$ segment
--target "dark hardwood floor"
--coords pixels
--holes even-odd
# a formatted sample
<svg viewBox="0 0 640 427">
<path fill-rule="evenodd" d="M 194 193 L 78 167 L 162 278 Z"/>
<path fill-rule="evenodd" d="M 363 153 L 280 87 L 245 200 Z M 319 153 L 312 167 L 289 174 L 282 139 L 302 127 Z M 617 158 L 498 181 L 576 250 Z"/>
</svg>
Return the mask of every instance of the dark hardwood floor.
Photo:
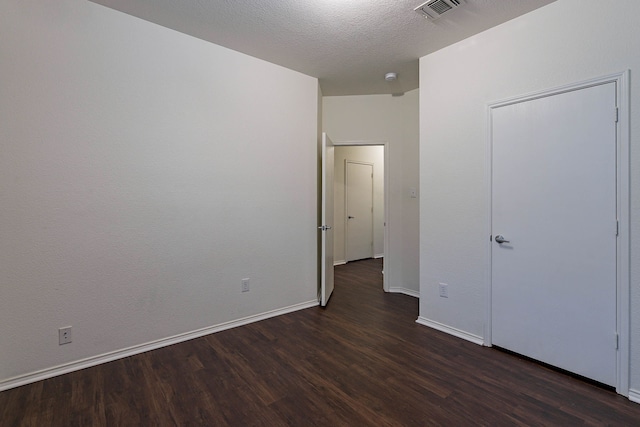
<svg viewBox="0 0 640 427">
<path fill-rule="evenodd" d="M 336 289 L 327 308 L 311 308 L 17 388 L 0 393 L 0 426 L 281 426 L 416 426 L 607 425 L 640 426 L 640 406 L 610 391 L 495 349 L 481 347 L 417 324 L 418 300 L 408 296 L 382 293 L 380 260 L 364 260 L 336 268 Z"/>
</svg>

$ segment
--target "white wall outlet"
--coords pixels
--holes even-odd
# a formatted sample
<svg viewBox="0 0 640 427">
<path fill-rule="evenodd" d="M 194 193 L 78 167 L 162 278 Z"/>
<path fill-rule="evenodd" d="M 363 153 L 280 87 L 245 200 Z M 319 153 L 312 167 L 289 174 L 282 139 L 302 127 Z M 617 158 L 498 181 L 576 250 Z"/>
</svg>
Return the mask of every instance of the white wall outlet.
<svg viewBox="0 0 640 427">
<path fill-rule="evenodd" d="M 444 283 L 439 283 L 439 296 L 444 298 L 448 298 L 448 284 Z"/>
<path fill-rule="evenodd" d="M 244 278 L 246 279 L 242 279 L 241 283 L 242 283 L 241 287 L 241 291 L 244 292 L 249 292 L 250 290 L 250 279 L 248 278 Z"/>
<path fill-rule="evenodd" d="M 72 342 L 72 328 L 73 327 L 69 326 L 67 327 L 59 328 L 59 345 L 67 344 Z"/>
</svg>

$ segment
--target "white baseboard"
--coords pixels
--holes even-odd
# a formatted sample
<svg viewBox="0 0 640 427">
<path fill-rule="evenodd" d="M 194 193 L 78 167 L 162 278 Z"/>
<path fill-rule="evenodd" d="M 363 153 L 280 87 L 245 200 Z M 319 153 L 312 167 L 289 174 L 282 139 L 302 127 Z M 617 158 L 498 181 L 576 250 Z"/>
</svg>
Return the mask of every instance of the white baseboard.
<svg viewBox="0 0 640 427">
<path fill-rule="evenodd" d="M 633 402 L 636 403 L 640 404 L 640 392 L 639 390 L 629 389 L 629 392 L 628 399 Z"/>
<path fill-rule="evenodd" d="M 241 326 L 273 317 L 316 306 L 319 304 L 317 300 L 313 300 L 270 311 L 215 325 L 180 334 L 119 350 L 52 367 L 0 381 L 0 391 L 2 391 L 86 368 L 109 362 L 115 360 L 189 340 L 214 333 Z"/>
<path fill-rule="evenodd" d="M 384 258 L 384 254 L 376 254 L 378 255 L 374 255 L 374 259 Z"/>
<path fill-rule="evenodd" d="M 416 323 L 430 327 L 434 329 L 438 330 L 479 345 L 484 345 L 484 341 L 482 337 L 451 327 L 435 321 L 430 320 L 421 316 L 416 320 Z"/>
<path fill-rule="evenodd" d="M 335 261 L 334 259 L 334 267 L 336 266 L 343 265 L 347 264 L 346 260 L 341 260 Z"/>
<path fill-rule="evenodd" d="M 403 294 L 417 298 L 420 298 L 420 294 L 419 291 L 417 291 L 410 289 L 402 287 L 390 287 L 389 290 L 390 293 L 399 293 Z"/>
</svg>

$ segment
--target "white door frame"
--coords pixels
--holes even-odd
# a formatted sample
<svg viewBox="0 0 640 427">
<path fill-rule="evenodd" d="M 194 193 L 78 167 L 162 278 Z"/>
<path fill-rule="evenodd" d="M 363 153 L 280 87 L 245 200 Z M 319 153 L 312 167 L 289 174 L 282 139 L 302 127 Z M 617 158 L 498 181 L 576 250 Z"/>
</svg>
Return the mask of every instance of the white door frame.
<svg viewBox="0 0 640 427">
<path fill-rule="evenodd" d="M 389 211 L 389 196 L 390 192 L 389 185 L 389 144 L 385 141 L 334 141 L 334 146 L 384 146 L 384 221 L 383 244 L 384 246 L 383 251 L 384 269 L 385 271 L 383 275 L 383 289 L 385 292 L 389 292 L 388 273 L 387 268 L 390 264 L 391 254 L 389 247 L 389 226 L 390 222 Z"/>
<path fill-rule="evenodd" d="M 487 107 L 487 125 L 485 170 L 486 174 L 485 178 L 488 185 L 488 221 L 486 226 L 488 265 L 486 312 L 484 334 L 484 346 L 492 346 L 491 326 L 492 312 L 492 274 L 491 270 L 493 245 L 491 241 L 492 207 L 492 110 L 503 106 L 608 83 L 615 83 L 618 119 L 616 136 L 617 140 L 617 152 L 616 156 L 617 168 L 617 210 L 619 227 L 617 242 L 617 259 L 616 263 L 617 275 L 616 291 L 617 295 L 617 322 L 618 346 L 616 375 L 617 379 L 616 392 L 622 395 L 629 397 L 630 329 L 630 183 L 630 172 L 629 168 L 630 156 L 630 124 L 629 69 L 622 72 L 511 98 L 491 103 Z"/>
<path fill-rule="evenodd" d="M 372 190 L 372 208 L 374 203 L 374 189 L 373 174 L 375 169 L 373 163 L 355 160 L 351 160 L 345 159 L 344 168 L 344 178 L 345 182 L 344 195 L 344 202 L 345 212 L 343 220 L 344 224 L 344 247 L 345 261 L 349 263 L 348 248 L 348 241 L 349 237 L 348 224 L 348 174 L 348 164 L 358 164 L 371 166 L 372 170 L 371 182 Z M 374 238 L 374 233 L 375 223 L 373 219 L 373 209 L 371 212 L 372 223 L 371 236 L 372 242 L 371 253 L 373 258 L 375 254 L 373 246 Z"/>
</svg>

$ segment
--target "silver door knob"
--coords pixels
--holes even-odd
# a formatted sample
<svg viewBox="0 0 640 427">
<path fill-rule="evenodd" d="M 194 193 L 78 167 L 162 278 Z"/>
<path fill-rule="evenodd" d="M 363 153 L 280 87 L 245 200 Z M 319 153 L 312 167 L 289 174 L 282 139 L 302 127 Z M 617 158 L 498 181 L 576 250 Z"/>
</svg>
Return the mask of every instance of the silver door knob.
<svg viewBox="0 0 640 427">
<path fill-rule="evenodd" d="M 510 241 L 505 239 L 504 236 L 500 235 L 496 235 L 495 237 L 495 241 L 500 244 L 505 243 L 509 243 Z"/>
</svg>

